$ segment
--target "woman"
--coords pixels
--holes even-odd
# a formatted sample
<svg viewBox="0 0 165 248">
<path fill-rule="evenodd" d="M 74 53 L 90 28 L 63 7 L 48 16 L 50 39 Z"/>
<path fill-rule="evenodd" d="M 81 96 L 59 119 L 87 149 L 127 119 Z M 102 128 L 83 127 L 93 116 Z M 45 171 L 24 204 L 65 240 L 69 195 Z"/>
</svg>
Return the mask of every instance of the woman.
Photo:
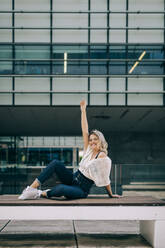
<svg viewBox="0 0 165 248">
<path fill-rule="evenodd" d="M 32 199 L 36 199 L 40 197 L 45 197 L 49 198 L 54 197 L 59 197 L 63 196 L 68 199 L 72 199 L 85 198 L 88 196 L 90 189 L 94 183 L 99 187 L 105 187 L 108 194 L 110 198 L 117 198 L 121 196 L 113 194 L 111 189 L 109 176 L 110 176 L 111 165 L 111 161 L 107 154 L 107 144 L 104 137 L 102 133 L 97 130 L 94 130 L 88 133 L 88 124 L 86 114 L 86 104 L 85 100 L 80 102 L 81 112 L 81 123 L 84 145 L 84 152 L 83 157 L 79 165 L 79 169 L 73 174 L 69 169 L 65 167 L 63 163 L 57 160 L 53 160 L 41 173 L 35 180 L 32 184 L 25 189 L 19 197 L 20 200 Z M 51 189 L 44 191 L 38 190 L 39 186 L 52 176 L 55 172 L 62 183 L 56 186 Z"/>
</svg>

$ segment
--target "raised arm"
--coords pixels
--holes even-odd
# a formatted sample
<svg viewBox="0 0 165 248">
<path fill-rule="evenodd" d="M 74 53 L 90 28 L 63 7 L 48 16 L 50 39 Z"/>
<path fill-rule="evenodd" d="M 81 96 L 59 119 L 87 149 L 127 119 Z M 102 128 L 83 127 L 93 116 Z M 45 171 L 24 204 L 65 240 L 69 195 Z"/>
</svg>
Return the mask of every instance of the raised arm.
<svg viewBox="0 0 165 248">
<path fill-rule="evenodd" d="M 83 138 L 84 144 L 84 150 L 86 150 L 88 146 L 88 125 L 86 113 L 86 104 L 85 100 L 83 100 L 80 102 L 81 114 L 81 125 Z"/>
</svg>

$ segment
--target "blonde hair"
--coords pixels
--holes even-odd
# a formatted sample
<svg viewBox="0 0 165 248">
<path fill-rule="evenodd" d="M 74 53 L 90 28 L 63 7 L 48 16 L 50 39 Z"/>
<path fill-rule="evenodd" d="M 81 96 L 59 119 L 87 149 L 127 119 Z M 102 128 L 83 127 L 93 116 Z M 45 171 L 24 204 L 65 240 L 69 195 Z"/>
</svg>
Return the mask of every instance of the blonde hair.
<svg viewBox="0 0 165 248">
<path fill-rule="evenodd" d="M 96 130 L 93 130 L 90 132 L 88 137 L 91 137 L 89 136 L 93 134 L 96 135 L 99 139 L 101 148 L 100 146 L 100 149 L 101 151 L 105 152 L 106 156 L 108 154 L 108 150 L 107 152 L 108 147 L 108 143 L 107 143 L 103 134 L 103 133 L 95 129 Z"/>
</svg>

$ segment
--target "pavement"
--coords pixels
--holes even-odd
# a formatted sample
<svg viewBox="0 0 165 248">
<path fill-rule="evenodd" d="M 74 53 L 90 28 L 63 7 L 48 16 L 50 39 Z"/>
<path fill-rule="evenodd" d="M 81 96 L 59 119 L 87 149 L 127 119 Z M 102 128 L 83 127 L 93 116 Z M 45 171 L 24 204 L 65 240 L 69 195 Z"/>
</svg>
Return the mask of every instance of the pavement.
<svg viewBox="0 0 165 248">
<path fill-rule="evenodd" d="M 16 247 L 27 248 L 31 247 L 36 248 L 43 248 L 50 247 L 48 248 L 59 247 L 59 248 L 66 247 L 84 248 L 91 247 L 99 247 L 114 248 L 127 247 L 131 248 L 135 247 L 144 248 L 152 248 L 139 234 L 139 221 L 73 221 L 69 220 L 43 221 L 34 221 L 30 220 L 26 221 L 6 220 L 4 221 L 0 221 L 0 248 L 5 248 L 9 247 L 16 248 Z"/>
</svg>

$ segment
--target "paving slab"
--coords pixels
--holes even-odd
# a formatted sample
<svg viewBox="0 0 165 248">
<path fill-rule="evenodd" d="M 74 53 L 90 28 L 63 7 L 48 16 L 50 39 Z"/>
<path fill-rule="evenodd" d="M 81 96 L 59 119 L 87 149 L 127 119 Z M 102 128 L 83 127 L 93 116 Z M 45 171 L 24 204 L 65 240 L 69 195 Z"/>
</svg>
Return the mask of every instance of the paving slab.
<svg viewBox="0 0 165 248">
<path fill-rule="evenodd" d="M 73 236 L 74 232 L 73 224 L 72 220 L 56 220 L 38 221 L 33 220 L 19 221 L 13 220 L 1 231 L 0 235 L 3 234 L 27 234 L 43 233 L 67 234 L 72 234 Z"/>
<path fill-rule="evenodd" d="M 0 248 L 13 247 L 13 248 L 18 247 L 24 248 L 31 247 L 39 248 L 46 247 L 54 248 L 53 247 L 96 247 L 108 247 L 112 248 L 117 247 L 128 247 L 151 248 L 151 246 L 139 235 L 136 234 L 139 233 L 139 221 L 67 221 L 63 220 L 59 221 L 55 220 L 41 221 L 28 220 L 24 221 L 17 221 L 13 220 L 6 226 L 0 234 Z"/>
<path fill-rule="evenodd" d="M 101 220 L 93 221 L 86 221 L 83 220 L 79 221 L 74 221 L 75 229 L 77 234 L 81 233 L 92 234 L 92 233 L 105 234 L 139 234 L 140 232 L 140 225 L 139 221 L 99 221 Z"/>
<path fill-rule="evenodd" d="M 89 248 L 87 247 L 94 248 L 123 248 L 121 247 L 126 248 L 149 248 L 153 247 L 149 245 L 146 240 L 144 240 L 142 236 L 138 235 L 120 235 L 102 234 L 77 234 L 77 238 L 78 246 L 80 248 Z"/>
<path fill-rule="evenodd" d="M 43 233 L 43 234 L 21 234 L 0 235 L 0 248 L 9 248 L 7 247 L 14 248 L 19 248 L 17 247 L 26 248 L 30 248 L 28 247 L 35 248 L 48 248 L 46 247 L 52 248 L 56 247 L 60 248 L 65 247 L 72 248 L 76 248 L 76 242 L 74 236 L 71 234 L 47 234 Z"/>
</svg>

